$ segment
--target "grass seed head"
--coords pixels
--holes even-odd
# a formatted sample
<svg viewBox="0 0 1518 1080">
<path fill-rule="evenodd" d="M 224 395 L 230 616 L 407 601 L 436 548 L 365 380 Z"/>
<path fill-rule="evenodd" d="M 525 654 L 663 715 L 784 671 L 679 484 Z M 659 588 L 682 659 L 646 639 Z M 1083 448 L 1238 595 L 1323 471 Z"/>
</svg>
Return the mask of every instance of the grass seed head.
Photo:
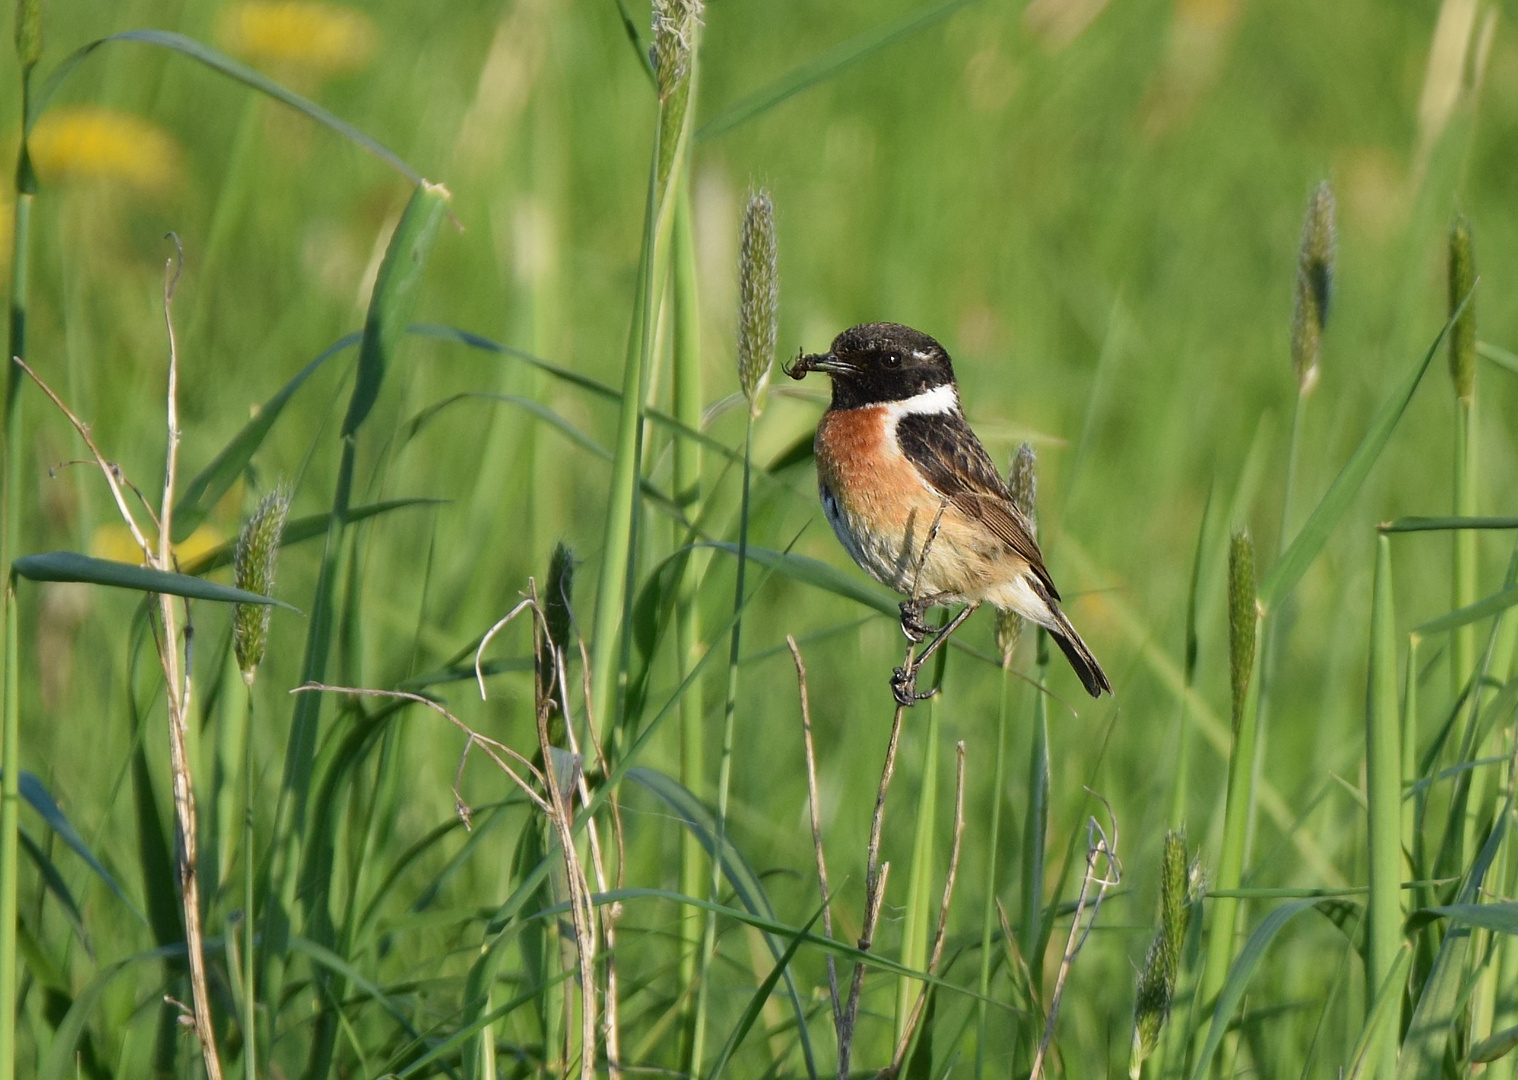
<svg viewBox="0 0 1518 1080">
<path fill-rule="evenodd" d="M 1024 441 L 1019 447 L 1013 459 L 1008 478 L 1008 487 L 1016 506 L 1028 520 L 1036 535 L 1036 455 L 1030 444 Z M 1024 619 L 1014 613 L 998 611 L 996 622 L 996 641 L 1004 663 L 1009 663 L 1021 635 Z"/>
<path fill-rule="evenodd" d="M 560 653 L 567 657 L 572 635 L 572 596 L 575 568 L 574 551 L 561 541 L 555 545 L 550 562 L 543 605 L 549 638 Z"/>
<path fill-rule="evenodd" d="M 1449 366 L 1457 397 L 1463 401 L 1470 401 L 1474 393 L 1476 341 L 1476 320 L 1475 299 L 1472 295 L 1449 330 Z M 1457 215 L 1450 228 L 1448 251 L 1448 281 L 1449 309 L 1452 316 L 1471 292 L 1477 280 L 1470 222 L 1462 215 Z"/>
<path fill-rule="evenodd" d="M 703 0 L 654 0 L 652 11 L 652 33 L 651 60 L 656 76 L 660 103 L 668 101 L 690 73 L 690 60 L 701 19 Z"/>
<path fill-rule="evenodd" d="M 17 0 L 15 11 L 15 45 L 19 61 L 24 72 L 35 66 L 40 56 L 42 44 L 42 0 Z"/>
<path fill-rule="evenodd" d="M 234 583 L 237 588 L 264 596 L 272 596 L 280 544 L 290 504 L 290 494 L 281 486 L 274 489 L 261 501 L 239 535 L 234 557 Z M 272 606 L 236 604 L 233 615 L 235 657 L 246 683 L 251 686 L 265 654 Z"/>
<path fill-rule="evenodd" d="M 1170 1011 L 1181 960 L 1181 953 L 1191 913 L 1190 876 L 1184 832 L 1172 830 L 1166 833 L 1162 858 L 1160 909 L 1160 924 L 1140 975 L 1135 996 L 1135 1024 L 1131 1076 L 1138 1076 L 1143 1062 L 1153 1052 Z"/>
<path fill-rule="evenodd" d="M 1235 730 L 1242 716 L 1254 659 L 1256 644 L 1257 610 L 1252 539 L 1247 529 L 1240 528 L 1234 531 L 1230 540 L 1228 593 L 1229 597 L 1229 634 L 1233 719 Z"/>
<path fill-rule="evenodd" d="M 1317 381 L 1322 332 L 1327 323 L 1332 292 L 1336 241 L 1336 204 L 1331 185 L 1325 180 L 1315 190 L 1310 200 L 1301 238 L 1294 303 L 1291 346 L 1293 362 L 1302 394 L 1308 392 Z"/>
<path fill-rule="evenodd" d="M 738 324 L 738 370 L 740 383 L 749 402 L 751 415 L 757 417 L 761 409 L 760 397 L 770 375 L 778 334 L 778 257 L 773 205 L 769 193 L 762 188 L 750 192 L 743 222 L 740 247 L 740 304 Z"/>
</svg>

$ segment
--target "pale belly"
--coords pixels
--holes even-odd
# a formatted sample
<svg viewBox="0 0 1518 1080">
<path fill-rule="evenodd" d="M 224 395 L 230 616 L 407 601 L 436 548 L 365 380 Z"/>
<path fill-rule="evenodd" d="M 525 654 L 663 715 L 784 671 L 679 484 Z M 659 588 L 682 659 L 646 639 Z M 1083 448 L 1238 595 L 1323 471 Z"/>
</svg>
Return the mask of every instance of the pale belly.
<svg viewBox="0 0 1518 1080">
<path fill-rule="evenodd" d="M 941 603 L 990 602 L 998 606 L 1021 607 L 1023 588 L 1015 588 L 1027 567 L 1000 543 L 984 535 L 953 509 L 930 504 L 899 516 L 889 514 L 887 527 L 879 528 L 882 519 L 876 507 L 869 517 L 878 527 L 866 526 L 866 515 L 848 507 L 824 484 L 818 486 L 824 513 L 843 547 L 859 566 L 880 583 L 907 596 L 934 597 Z"/>
</svg>

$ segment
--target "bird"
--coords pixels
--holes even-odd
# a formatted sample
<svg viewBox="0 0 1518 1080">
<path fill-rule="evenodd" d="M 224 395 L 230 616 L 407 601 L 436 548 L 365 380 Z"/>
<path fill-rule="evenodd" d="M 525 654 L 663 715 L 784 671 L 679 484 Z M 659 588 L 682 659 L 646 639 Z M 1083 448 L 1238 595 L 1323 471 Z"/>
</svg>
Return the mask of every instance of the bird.
<svg viewBox="0 0 1518 1080">
<path fill-rule="evenodd" d="M 932 695 L 916 692 L 916 670 L 983 603 L 1019 615 L 1048 630 L 1092 698 L 1112 693 L 1110 679 L 1060 607 L 1060 596 L 1034 537 L 1034 529 L 966 419 L 949 353 L 928 334 L 898 323 L 875 322 L 854 326 L 838 334 L 825 354 L 800 354 L 783 369 L 795 380 L 817 371 L 831 378 L 831 403 L 818 424 L 814 442 L 819 494 L 824 513 L 845 550 L 873 579 L 907 597 L 900 605 L 902 632 L 916 645 L 934 631 L 922 620 L 929 607 L 965 605 L 909 664 L 893 672 L 892 689 L 898 704 L 909 705 Z"/>
</svg>

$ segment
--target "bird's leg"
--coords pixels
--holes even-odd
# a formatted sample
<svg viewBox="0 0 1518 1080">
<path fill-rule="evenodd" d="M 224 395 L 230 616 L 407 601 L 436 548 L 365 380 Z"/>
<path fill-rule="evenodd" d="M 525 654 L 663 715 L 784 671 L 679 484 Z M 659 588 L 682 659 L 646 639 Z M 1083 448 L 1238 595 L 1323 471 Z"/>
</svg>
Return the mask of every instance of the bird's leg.
<svg viewBox="0 0 1518 1080">
<path fill-rule="evenodd" d="M 916 675 L 921 667 L 978 608 L 979 603 L 972 603 L 967 605 L 939 630 L 922 652 L 906 666 L 895 668 L 891 682 L 893 695 L 898 704 L 908 706 L 931 697 L 937 692 L 937 688 L 926 693 L 917 693 L 916 688 Z M 903 623 L 905 624 L 906 614 L 904 603 L 903 608 Z"/>
</svg>

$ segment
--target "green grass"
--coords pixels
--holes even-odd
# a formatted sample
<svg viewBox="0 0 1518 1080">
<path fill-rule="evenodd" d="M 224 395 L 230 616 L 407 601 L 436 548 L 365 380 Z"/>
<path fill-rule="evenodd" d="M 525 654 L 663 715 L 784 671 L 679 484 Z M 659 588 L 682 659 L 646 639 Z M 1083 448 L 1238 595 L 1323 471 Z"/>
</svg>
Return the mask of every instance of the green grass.
<svg viewBox="0 0 1518 1080">
<path fill-rule="evenodd" d="M 593 959 L 600 987 L 615 964 L 617 1036 L 626 1065 L 738 1077 L 827 1075 L 837 1057 L 825 957 L 850 977 L 861 927 L 870 820 L 893 710 L 886 680 L 903 652 L 892 599 L 852 568 L 819 513 L 807 449 L 822 403 L 816 381 L 772 386 L 750 433 L 735 364 L 739 226 L 747 187 L 772 192 L 781 261 L 779 360 L 869 318 L 920 325 L 951 349 L 971 419 L 1002 466 L 1025 438 L 1038 450 L 1040 538 L 1071 615 L 1115 682 L 1117 698 L 1094 703 L 1030 632 L 1003 673 L 988 614 L 963 628 L 938 701 L 907 714 L 879 857 L 892 865 L 851 1055 L 856 1076 L 886 1066 L 919 989 L 951 848 L 952 745 L 966 744 L 966 825 L 946 943 L 905 1071 L 912 1078 L 1027 1075 L 1081 884 L 1093 790 L 1112 806 L 1122 868 L 1064 985 L 1051 1076 L 1122 1075 L 1131 1055 L 1135 979 L 1153 938 L 1166 829 L 1183 825 L 1205 882 L 1229 892 L 1192 910 L 1170 1017 L 1142 1076 L 1435 1077 L 1518 1022 L 1512 837 L 1515 458 L 1518 238 L 1510 149 L 1518 135 L 1518 36 L 1498 21 L 1480 85 L 1433 131 L 1418 114 L 1438 6 L 1107 4 L 1031 3 L 714 0 L 699 37 L 699 87 L 659 107 L 646 62 L 647 4 L 604 0 L 366 4 L 375 50 L 357 69 L 330 75 L 219 59 L 222 5 L 47 3 L 33 110 L 91 103 L 139 115 L 178 145 L 165 186 L 43 174 L 34 194 L 0 196 L 13 343 L 156 506 L 163 466 L 162 234 L 182 238 L 179 534 L 199 520 L 224 544 L 276 482 L 294 494 L 267 657 L 250 692 L 235 675 L 224 591 L 194 601 L 195 772 L 211 1003 L 224 1069 L 241 1075 L 251 1014 L 260 1076 L 579 1074 L 584 1041 L 568 872 L 559 835 L 518 789 L 438 713 L 393 699 L 286 693 L 302 681 L 426 692 L 480 735 L 562 768 L 563 728 L 541 746 L 525 616 L 490 643 L 482 703 L 472 669 L 479 637 L 545 575 L 558 540 L 579 554 L 572 612 L 589 654 L 596 732 L 587 731 L 578 638 L 564 657 L 617 944 Z M 0 1076 L 199 1075 L 201 1055 L 166 995 L 188 1005 L 162 679 L 140 590 L 179 585 L 58 559 L 22 563 L 7 615 L 0 879 L 0 1004 L 18 1001 Z M 69 426 L 32 383 L 10 382 L 4 439 L 7 556 L 100 551 L 116 509 Z M 1338 197 L 1337 286 L 1310 408 L 1301 408 L 1290 331 L 1304 208 L 1325 177 Z M 1256 760 L 1229 760 L 1228 534 L 1256 536 L 1264 737 Z M 1446 281 L 1447 230 L 1459 211 L 1479 255 L 1478 409 L 1461 407 L 1437 366 L 1459 290 Z M 806 653 L 833 930 L 822 932 L 789 633 Z M 24 105 L 0 95 L 0 153 L 15 161 Z M 186 573 L 229 582 L 224 552 L 183 558 Z M 153 28 L 89 52 L 55 86 L 52 74 L 92 40 Z M 599 892 L 583 809 L 577 858 Z M 0 86 L 21 87 L 15 52 L 4 48 Z"/>
</svg>

